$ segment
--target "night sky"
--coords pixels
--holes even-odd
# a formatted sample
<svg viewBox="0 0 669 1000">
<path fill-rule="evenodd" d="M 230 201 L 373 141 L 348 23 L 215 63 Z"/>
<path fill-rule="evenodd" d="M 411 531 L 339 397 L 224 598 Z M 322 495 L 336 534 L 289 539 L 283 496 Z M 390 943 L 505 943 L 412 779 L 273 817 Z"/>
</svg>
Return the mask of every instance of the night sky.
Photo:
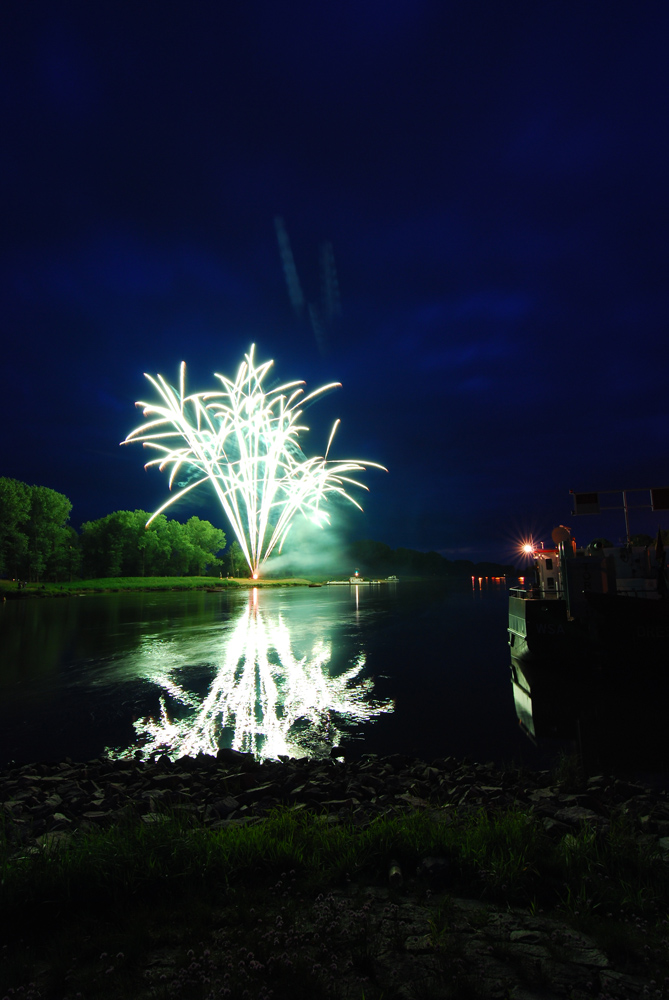
<svg viewBox="0 0 669 1000">
<path fill-rule="evenodd" d="M 667 369 L 669 144 L 666 3 L 368 0 L 66 3 L 9 1 L 3 8 L 0 68 L 2 111 L 1 311 L 3 416 L 0 474 L 54 488 L 70 497 L 74 527 L 118 509 L 155 509 L 167 496 L 167 477 L 143 469 L 146 452 L 118 444 L 142 419 L 134 401 L 154 398 L 143 371 L 175 381 L 183 359 L 192 391 L 216 387 L 213 371 L 233 375 L 252 342 L 259 360 L 275 359 L 275 380 L 305 379 L 308 390 L 335 379 L 343 385 L 307 411 L 306 454 L 323 454 L 333 419 L 342 418 L 332 457 L 371 459 L 389 468 L 364 474 L 363 515 L 350 506 L 342 518 L 349 535 L 461 558 L 510 560 L 521 535 L 548 539 L 555 524 L 568 523 L 580 543 L 606 533 L 616 542 L 625 529 L 621 514 L 572 519 L 569 491 L 669 486 Z M 208 492 L 173 511 L 183 519 L 195 513 L 227 528 Z M 640 511 L 632 514 L 632 531 L 654 531 L 669 518 Z M 284 269 L 292 257 L 304 302 Z"/>
</svg>

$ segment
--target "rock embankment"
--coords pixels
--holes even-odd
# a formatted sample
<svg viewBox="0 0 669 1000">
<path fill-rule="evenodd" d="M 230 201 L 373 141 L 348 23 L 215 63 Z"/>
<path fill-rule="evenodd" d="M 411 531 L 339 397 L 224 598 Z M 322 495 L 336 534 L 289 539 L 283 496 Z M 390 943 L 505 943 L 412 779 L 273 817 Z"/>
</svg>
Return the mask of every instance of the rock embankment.
<svg viewBox="0 0 669 1000">
<path fill-rule="evenodd" d="M 193 813 L 212 828 L 259 823 L 275 805 L 320 810 L 333 825 L 346 820 L 363 827 L 377 816 L 427 808 L 437 818 L 485 809 L 531 808 L 550 834 L 560 838 L 586 822 L 604 834 L 615 816 L 625 815 L 640 840 L 669 850 L 669 802 L 666 793 L 622 778 L 596 776 L 571 787 L 547 772 L 524 773 L 444 757 L 429 763 L 398 754 L 384 757 L 367 756 L 358 761 L 289 759 L 259 763 L 251 756 L 224 749 L 215 757 L 171 759 L 40 763 L 10 768 L 0 775 L 0 803 L 5 828 L 19 853 L 70 839 L 78 829 L 103 828 L 133 816 L 140 823 L 158 823 L 166 811 Z M 620 967 L 589 938 L 556 916 L 497 907 L 480 901 L 453 898 L 448 891 L 448 861 L 424 857 L 419 874 L 392 872 L 387 886 L 350 884 L 301 903 L 284 927 L 285 904 L 291 890 L 280 882 L 269 893 L 257 929 L 257 951 L 266 939 L 265 925 L 272 928 L 277 964 L 309 959 L 313 964 L 314 994 L 349 1000 L 365 995 L 410 1000 L 417 995 L 535 1000 L 628 1000 L 633 997 L 669 998 L 669 978 L 658 985 L 651 952 Z M 264 998 L 269 967 L 255 961 L 244 964 L 245 949 L 256 931 L 246 928 L 244 946 L 235 944 L 235 928 L 214 926 L 201 958 L 182 968 L 179 950 L 160 948 L 144 957 L 135 995 L 141 1000 L 178 996 L 187 984 L 221 983 L 216 996 L 229 995 L 227 970 L 234 967 L 247 995 Z M 359 959 L 364 952 L 366 976 L 360 980 Z"/>
<path fill-rule="evenodd" d="M 156 822 L 165 811 L 192 812 L 213 828 L 259 822 L 276 805 L 327 812 L 329 822 L 350 821 L 362 827 L 377 816 L 427 808 L 440 813 L 444 807 L 457 807 L 459 815 L 484 808 L 531 807 L 548 832 L 560 836 L 587 820 L 605 832 L 613 816 L 625 814 L 643 837 L 669 847 L 669 800 L 666 793 L 620 778 L 597 776 L 589 778 L 578 792 L 568 792 L 547 772 L 520 772 L 496 769 L 492 764 L 467 763 L 450 757 L 427 762 L 399 754 L 382 757 L 368 755 L 357 761 L 305 758 L 258 762 L 251 755 L 222 749 L 216 757 L 203 755 L 173 761 L 166 755 L 155 761 L 97 759 L 84 763 L 39 763 L 14 767 L 0 774 L 0 802 L 8 831 L 18 846 L 68 838 L 77 828 L 106 827 L 132 815 L 147 823 Z"/>
</svg>

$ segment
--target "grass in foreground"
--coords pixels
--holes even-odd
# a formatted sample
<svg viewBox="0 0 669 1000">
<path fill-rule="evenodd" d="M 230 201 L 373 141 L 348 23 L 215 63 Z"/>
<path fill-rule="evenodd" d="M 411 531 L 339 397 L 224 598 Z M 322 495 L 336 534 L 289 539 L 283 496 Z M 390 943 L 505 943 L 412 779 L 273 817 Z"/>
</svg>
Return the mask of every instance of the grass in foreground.
<svg viewBox="0 0 669 1000">
<path fill-rule="evenodd" d="M 32 997 L 118 996 L 150 955 L 157 991 L 146 996 L 212 997 L 237 996 L 254 983 L 252 995 L 260 998 L 268 969 L 273 969 L 274 997 L 299 996 L 328 995 L 323 962 L 308 958 L 301 936 L 306 912 L 313 936 L 321 927 L 323 958 L 332 966 L 343 939 L 330 889 L 348 882 L 385 885 L 391 859 L 411 876 L 424 856 L 441 857 L 449 863 L 448 891 L 452 896 L 477 897 L 497 905 L 521 907 L 532 913 L 556 911 L 593 936 L 617 963 L 636 965 L 651 956 L 662 976 L 669 975 L 666 935 L 669 903 L 669 867 L 662 856 L 641 843 L 621 821 L 603 838 L 587 827 L 555 843 L 531 814 L 516 811 L 495 815 L 483 813 L 438 823 L 423 811 L 378 820 L 366 828 L 329 824 L 325 815 L 281 809 L 259 825 L 214 831 L 179 815 L 166 815 L 155 823 L 129 822 L 105 831 L 80 832 L 66 846 L 17 853 L 5 836 L 0 843 L 0 908 L 9 930 L 0 961 L 0 984 L 18 989 L 42 975 Z M 369 979 L 369 942 L 364 916 L 345 935 L 365 997 L 377 996 Z"/>
</svg>

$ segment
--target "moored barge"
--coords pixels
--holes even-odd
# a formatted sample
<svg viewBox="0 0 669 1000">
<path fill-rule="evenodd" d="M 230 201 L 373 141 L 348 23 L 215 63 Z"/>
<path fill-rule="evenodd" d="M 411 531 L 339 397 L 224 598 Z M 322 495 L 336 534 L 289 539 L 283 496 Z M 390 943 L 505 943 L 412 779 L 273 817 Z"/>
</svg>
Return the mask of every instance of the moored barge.
<svg viewBox="0 0 669 1000">
<path fill-rule="evenodd" d="M 650 697 L 660 697 L 669 688 L 669 605 L 665 553 L 660 531 L 653 545 L 596 546 L 578 549 L 568 528 L 561 526 L 553 531 L 551 548 L 533 547 L 534 578 L 529 586 L 510 590 L 508 631 L 514 699 L 520 724 L 530 737 L 551 736 L 570 740 L 583 705 L 594 704 L 606 689 L 627 692 L 631 700 L 642 690 Z"/>
</svg>

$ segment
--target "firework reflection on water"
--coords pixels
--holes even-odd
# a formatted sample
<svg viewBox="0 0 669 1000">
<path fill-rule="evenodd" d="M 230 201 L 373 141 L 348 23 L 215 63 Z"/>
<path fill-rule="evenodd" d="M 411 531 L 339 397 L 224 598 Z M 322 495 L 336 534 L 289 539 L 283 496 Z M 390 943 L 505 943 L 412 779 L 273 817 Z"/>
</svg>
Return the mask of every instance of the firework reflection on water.
<svg viewBox="0 0 669 1000">
<path fill-rule="evenodd" d="M 365 675 L 366 658 L 361 648 L 342 671 L 332 669 L 332 643 L 325 637 L 316 635 L 308 652 L 301 656 L 295 655 L 287 621 L 280 611 L 263 610 L 258 588 L 252 588 L 247 603 L 219 646 L 208 689 L 203 695 L 187 689 L 182 662 L 167 640 L 157 643 L 148 636 L 140 655 L 139 674 L 160 688 L 158 715 L 135 720 L 136 743 L 128 748 L 106 750 L 111 757 L 131 757 L 140 747 L 145 757 L 167 754 L 173 759 L 202 753 L 215 755 L 221 746 L 252 753 L 257 759 L 276 758 L 280 755 L 320 757 L 328 756 L 331 748 L 365 724 L 394 709 L 393 701 L 373 698 L 373 680 Z"/>
</svg>

